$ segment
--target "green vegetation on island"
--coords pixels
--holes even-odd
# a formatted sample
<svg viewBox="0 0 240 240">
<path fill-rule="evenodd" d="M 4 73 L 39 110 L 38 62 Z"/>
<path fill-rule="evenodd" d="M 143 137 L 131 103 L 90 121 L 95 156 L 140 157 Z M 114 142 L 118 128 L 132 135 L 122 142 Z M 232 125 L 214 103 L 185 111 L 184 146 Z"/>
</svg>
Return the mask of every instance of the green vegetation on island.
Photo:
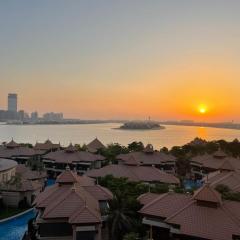
<svg viewBox="0 0 240 240">
<path fill-rule="evenodd" d="M 133 130 L 145 130 L 160 129 L 164 129 L 164 127 L 160 125 L 159 124 L 159 123 L 152 121 L 131 121 L 124 123 L 121 127 L 120 125 L 120 129 Z"/>
</svg>

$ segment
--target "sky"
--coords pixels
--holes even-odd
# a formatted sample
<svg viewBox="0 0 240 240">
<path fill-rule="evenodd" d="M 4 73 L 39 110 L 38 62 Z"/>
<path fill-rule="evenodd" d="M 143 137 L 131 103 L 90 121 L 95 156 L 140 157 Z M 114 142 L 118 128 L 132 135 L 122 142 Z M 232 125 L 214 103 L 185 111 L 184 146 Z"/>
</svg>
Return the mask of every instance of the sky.
<svg viewBox="0 0 240 240">
<path fill-rule="evenodd" d="M 164 0 L 123 0 L 119 1 L 107 0 L 40 0 L 10 0 L 0 2 L 0 109 L 6 109 L 8 92 L 18 93 L 19 108 L 31 112 L 36 110 L 40 113 L 52 111 L 64 113 L 65 117 L 87 119 L 145 119 L 149 117 L 156 120 L 172 120 L 191 119 L 197 121 L 240 121 L 240 1 L 230 0 Z"/>
</svg>

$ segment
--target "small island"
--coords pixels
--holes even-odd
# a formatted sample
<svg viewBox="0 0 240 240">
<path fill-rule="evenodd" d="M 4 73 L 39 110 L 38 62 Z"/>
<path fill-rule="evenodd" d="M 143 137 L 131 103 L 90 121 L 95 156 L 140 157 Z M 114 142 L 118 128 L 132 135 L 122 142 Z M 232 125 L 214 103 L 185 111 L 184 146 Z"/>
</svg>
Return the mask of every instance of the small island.
<svg viewBox="0 0 240 240">
<path fill-rule="evenodd" d="M 160 125 L 156 122 L 152 121 L 130 121 L 125 123 L 121 126 L 120 125 L 120 129 L 129 130 L 156 130 L 162 129 L 166 128 Z"/>
</svg>

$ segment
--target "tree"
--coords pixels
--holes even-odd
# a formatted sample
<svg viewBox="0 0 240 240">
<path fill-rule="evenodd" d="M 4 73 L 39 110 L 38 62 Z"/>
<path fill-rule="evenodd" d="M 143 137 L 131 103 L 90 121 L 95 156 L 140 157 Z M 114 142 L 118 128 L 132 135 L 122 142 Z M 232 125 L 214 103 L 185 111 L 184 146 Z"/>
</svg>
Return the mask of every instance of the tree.
<svg viewBox="0 0 240 240">
<path fill-rule="evenodd" d="M 160 150 L 160 152 L 167 154 L 169 153 L 169 151 L 167 147 L 162 147 Z"/>
<path fill-rule="evenodd" d="M 132 152 L 143 151 L 144 147 L 143 143 L 141 142 L 133 141 L 135 142 L 133 142 L 129 144 L 128 145 L 128 150 Z"/>
<path fill-rule="evenodd" d="M 185 177 L 187 173 L 189 173 L 191 168 L 189 159 L 184 157 L 179 157 L 176 162 L 177 172 L 178 176 L 180 176 Z"/>
<path fill-rule="evenodd" d="M 134 225 L 134 221 L 136 213 L 134 208 L 130 207 L 132 206 L 131 201 L 132 199 L 126 197 L 123 193 L 119 191 L 118 193 L 115 193 L 114 197 L 110 203 L 109 204 L 108 222 L 109 232 L 109 239 L 113 239 L 120 240 L 122 239 L 124 235 L 132 229 Z"/>
<path fill-rule="evenodd" d="M 105 157 L 108 163 L 110 162 L 113 163 L 117 163 L 117 161 L 116 157 L 120 154 L 124 154 L 129 153 L 129 152 L 128 148 L 117 143 L 114 143 L 110 144 L 105 148 L 99 150 L 99 153 Z"/>
<path fill-rule="evenodd" d="M 138 240 L 139 238 L 139 234 L 135 233 L 136 232 L 132 232 L 127 234 L 126 234 L 123 239 L 124 240 Z"/>
</svg>

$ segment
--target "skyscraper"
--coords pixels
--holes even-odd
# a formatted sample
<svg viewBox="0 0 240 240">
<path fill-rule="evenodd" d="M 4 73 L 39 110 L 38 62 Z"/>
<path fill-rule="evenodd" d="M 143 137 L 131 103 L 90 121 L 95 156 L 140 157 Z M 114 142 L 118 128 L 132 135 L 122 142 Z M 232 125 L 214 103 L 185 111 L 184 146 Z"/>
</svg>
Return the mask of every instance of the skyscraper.
<svg viewBox="0 0 240 240">
<path fill-rule="evenodd" d="M 8 111 L 15 112 L 17 112 L 17 94 L 9 93 L 8 96 Z"/>
</svg>

